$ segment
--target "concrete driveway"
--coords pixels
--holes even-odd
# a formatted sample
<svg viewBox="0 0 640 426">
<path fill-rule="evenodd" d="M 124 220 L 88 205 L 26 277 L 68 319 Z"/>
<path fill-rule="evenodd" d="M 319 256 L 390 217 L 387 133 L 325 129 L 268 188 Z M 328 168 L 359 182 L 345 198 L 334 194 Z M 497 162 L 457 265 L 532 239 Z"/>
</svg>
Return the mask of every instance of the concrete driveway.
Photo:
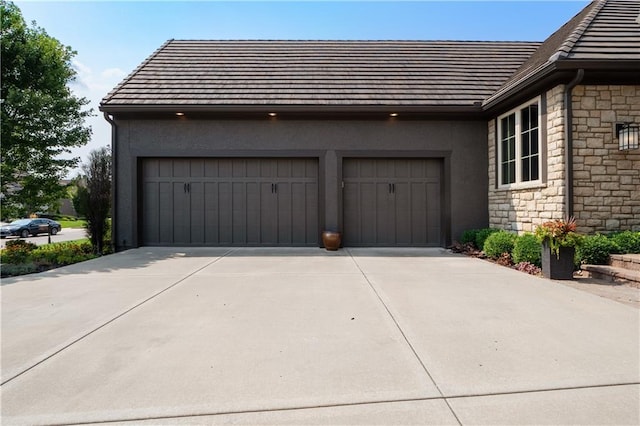
<svg viewBox="0 0 640 426">
<path fill-rule="evenodd" d="M 46 424 L 102 422 L 166 424 L 640 424 L 640 310 L 546 280 L 438 249 L 347 249 L 331 253 L 318 248 L 192 249 L 141 248 L 40 274 L 2 280 L 2 424 Z"/>
</svg>

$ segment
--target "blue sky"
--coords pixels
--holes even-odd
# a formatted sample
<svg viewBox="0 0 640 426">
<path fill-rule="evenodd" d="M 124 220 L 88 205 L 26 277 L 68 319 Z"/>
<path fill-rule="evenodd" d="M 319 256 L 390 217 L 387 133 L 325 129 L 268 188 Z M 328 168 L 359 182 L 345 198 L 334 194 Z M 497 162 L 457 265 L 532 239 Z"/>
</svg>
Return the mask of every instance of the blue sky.
<svg viewBox="0 0 640 426">
<path fill-rule="evenodd" d="M 587 5 L 588 0 L 554 1 L 303 1 L 296 2 L 280 1 L 188 1 L 25 1 L 15 1 L 27 22 L 34 21 L 51 35 L 78 52 L 74 62 L 79 77 L 72 87 L 77 94 L 88 98 L 97 116 L 88 121 L 93 129 L 93 138 L 88 146 L 75 150 L 73 154 L 85 160 L 90 150 L 110 144 L 110 128 L 98 110 L 100 99 L 141 62 L 168 39 L 304 39 L 443 40 L 511 40 L 542 41 Z"/>
</svg>

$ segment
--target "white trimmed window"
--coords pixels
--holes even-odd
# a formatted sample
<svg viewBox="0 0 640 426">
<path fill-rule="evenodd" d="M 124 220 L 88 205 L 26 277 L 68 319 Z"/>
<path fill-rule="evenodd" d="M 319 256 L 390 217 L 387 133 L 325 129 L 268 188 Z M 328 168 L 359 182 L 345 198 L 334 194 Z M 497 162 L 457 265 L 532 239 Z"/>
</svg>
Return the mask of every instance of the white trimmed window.
<svg viewBox="0 0 640 426">
<path fill-rule="evenodd" d="M 541 182 L 541 171 L 540 102 L 538 98 L 530 102 L 498 117 L 498 181 L 500 187 L 508 187 L 527 186 L 531 184 L 537 184 Z"/>
</svg>

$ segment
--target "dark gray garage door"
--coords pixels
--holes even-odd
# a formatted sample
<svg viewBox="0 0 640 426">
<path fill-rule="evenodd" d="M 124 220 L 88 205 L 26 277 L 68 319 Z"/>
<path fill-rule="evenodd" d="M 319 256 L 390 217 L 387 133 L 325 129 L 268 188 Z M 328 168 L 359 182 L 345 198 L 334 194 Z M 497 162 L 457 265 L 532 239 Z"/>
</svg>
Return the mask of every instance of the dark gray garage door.
<svg viewBox="0 0 640 426">
<path fill-rule="evenodd" d="M 144 159 L 142 166 L 142 240 L 145 245 L 294 245 L 316 245 L 318 237 L 318 163 L 316 159 L 272 159 L 206 158 L 202 159 Z"/>
<path fill-rule="evenodd" d="M 344 245 L 353 246 L 439 246 L 441 242 L 441 176 L 442 168 L 441 161 L 437 159 L 343 159 L 343 204 L 344 208 L 343 223 Z"/>
</svg>

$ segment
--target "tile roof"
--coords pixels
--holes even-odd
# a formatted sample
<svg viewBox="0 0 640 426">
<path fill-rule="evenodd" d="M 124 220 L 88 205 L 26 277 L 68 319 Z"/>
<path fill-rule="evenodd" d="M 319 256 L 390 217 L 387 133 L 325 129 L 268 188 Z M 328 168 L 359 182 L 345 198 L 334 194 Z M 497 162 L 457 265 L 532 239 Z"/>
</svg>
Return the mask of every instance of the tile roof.
<svg viewBox="0 0 640 426">
<path fill-rule="evenodd" d="M 640 0 L 595 0 L 586 7 L 547 39 L 537 50 L 504 84 L 501 88 L 484 102 L 485 106 L 518 90 L 526 83 L 530 83 L 545 73 L 558 69 L 576 69 L 580 68 L 616 70 L 624 64 L 632 68 L 637 67 L 637 71 L 640 75 Z"/>
<path fill-rule="evenodd" d="M 231 41 L 169 40 L 103 99 L 101 109 L 108 111 L 129 108 L 187 106 L 205 109 L 240 108 L 244 106 L 373 107 L 389 106 L 408 107 L 474 107 L 496 91 L 541 44 L 530 42 L 402 41 Z"/>
<path fill-rule="evenodd" d="M 235 41 L 171 40 L 163 45 L 102 100 L 100 110 L 117 111 L 177 107 L 204 110 L 236 110 L 278 107 L 321 109 L 348 107 L 362 110 L 384 107 L 444 110 L 479 110 L 480 103 L 486 110 L 559 70 L 583 69 L 631 72 L 640 71 L 640 0 L 595 0 L 543 42 L 397 41 Z"/>
</svg>

